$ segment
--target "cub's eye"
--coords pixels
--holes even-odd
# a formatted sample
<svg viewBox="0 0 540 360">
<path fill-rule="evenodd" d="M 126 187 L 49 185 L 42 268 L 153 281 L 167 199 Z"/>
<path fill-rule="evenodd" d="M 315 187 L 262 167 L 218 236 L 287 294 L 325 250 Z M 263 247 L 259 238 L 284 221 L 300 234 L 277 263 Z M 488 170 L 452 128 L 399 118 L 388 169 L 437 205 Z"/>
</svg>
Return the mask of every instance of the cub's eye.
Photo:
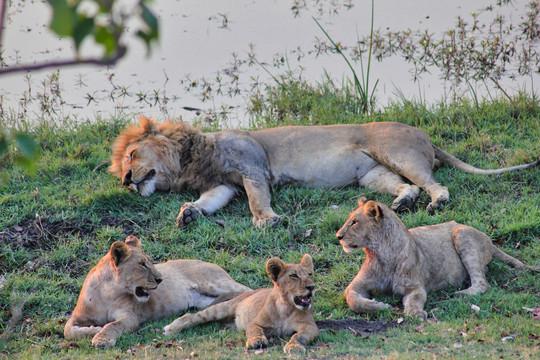
<svg viewBox="0 0 540 360">
<path fill-rule="evenodd" d="M 308 276 L 311 277 L 314 275 L 312 273 L 308 273 Z"/>
<path fill-rule="evenodd" d="M 291 273 L 290 278 L 294 280 L 298 280 L 299 278 L 300 277 L 296 274 L 292 274 Z"/>
<path fill-rule="evenodd" d="M 141 262 L 140 265 L 143 269 L 147 269 L 148 268 L 146 264 L 147 263 Z"/>
</svg>

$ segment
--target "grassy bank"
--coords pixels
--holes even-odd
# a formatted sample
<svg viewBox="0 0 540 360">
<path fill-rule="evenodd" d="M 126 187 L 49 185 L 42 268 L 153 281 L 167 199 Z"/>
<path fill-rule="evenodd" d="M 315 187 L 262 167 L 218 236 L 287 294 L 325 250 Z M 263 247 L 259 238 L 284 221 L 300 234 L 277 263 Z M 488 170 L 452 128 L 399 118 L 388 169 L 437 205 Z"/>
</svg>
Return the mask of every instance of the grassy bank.
<svg viewBox="0 0 540 360">
<path fill-rule="evenodd" d="M 173 194 L 156 194 L 144 199 L 124 188 L 107 170 L 112 141 L 129 119 L 106 119 L 93 124 L 81 123 L 35 129 L 34 133 L 42 151 L 36 172 L 30 174 L 16 164 L 13 156 L 0 161 L 0 358 L 173 358 L 228 359 L 245 358 L 270 359 L 284 357 L 281 349 L 285 340 L 275 338 L 273 347 L 261 353 L 243 351 L 244 334 L 214 325 L 193 329 L 171 339 L 157 332 L 173 318 L 144 324 L 136 333 L 122 336 L 114 349 L 94 350 L 89 340 L 69 341 L 63 338 L 63 325 L 74 307 L 86 273 L 108 250 L 112 243 L 134 233 L 142 239 L 145 251 L 157 262 L 175 258 L 196 258 L 214 262 L 225 268 L 235 279 L 254 288 L 270 286 L 263 266 L 269 257 L 278 256 L 288 262 L 298 262 L 303 253 L 310 253 L 314 260 L 318 288 L 314 304 L 316 320 L 358 318 L 401 323 L 389 332 L 367 336 L 351 330 L 324 330 L 308 351 L 305 358 L 394 358 L 407 359 L 430 358 L 534 358 L 540 350 L 540 322 L 524 309 L 540 307 L 540 274 L 516 271 L 498 262 L 489 264 L 488 280 L 493 287 L 484 295 L 456 298 L 449 289 L 429 294 L 426 307 L 431 320 L 425 323 L 403 318 L 401 299 L 380 295 L 382 299 L 396 307 L 394 311 L 358 316 L 347 309 L 342 292 L 359 269 L 364 253 L 344 254 L 334 236 L 360 195 L 390 204 L 393 197 L 354 187 L 333 190 L 309 189 L 290 186 L 273 190 L 273 209 L 287 218 L 285 225 L 261 230 L 253 228 L 246 198 L 242 195 L 214 216 L 227 224 L 224 228 L 205 218 L 185 229 L 176 228 L 174 220 L 182 203 L 196 199 L 197 193 Z M 361 123 L 376 121 L 400 121 L 420 128 L 426 132 L 435 144 L 473 165 L 484 168 L 494 168 L 534 161 L 540 155 L 540 109 L 537 100 L 523 96 L 510 103 L 503 101 L 475 104 L 466 101 L 429 107 L 407 102 L 396 104 L 368 116 L 361 115 L 349 92 L 337 89 L 327 83 L 314 88 L 302 83 L 289 82 L 286 87 L 276 87 L 252 99 L 253 127 L 263 127 L 296 124 Z M 447 168 L 436 170 L 436 179 L 450 189 L 451 203 L 431 217 L 424 209 L 430 199 L 423 192 L 415 212 L 400 216 L 407 226 L 411 227 L 453 220 L 473 226 L 486 233 L 506 252 L 530 264 L 540 266 L 540 168 L 496 176 L 474 176 Z"/>
</svg>

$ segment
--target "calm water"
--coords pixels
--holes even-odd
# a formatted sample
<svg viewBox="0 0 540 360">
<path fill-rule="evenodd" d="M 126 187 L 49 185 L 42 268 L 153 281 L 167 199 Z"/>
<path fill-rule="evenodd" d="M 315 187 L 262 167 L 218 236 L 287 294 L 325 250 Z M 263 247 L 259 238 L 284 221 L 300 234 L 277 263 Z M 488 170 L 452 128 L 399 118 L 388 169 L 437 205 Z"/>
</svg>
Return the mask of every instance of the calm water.
<svg viewBox="0 0 540 360">
<path fill-rule="evenodd" d="M 225 125 L 231 127 L 247 125 L 248 120 L 246 100 L 252 90 L 256 78 L 261 83 L 273 81 L 258 64 L 249 65 L 250 54 L 256 56 L 272 74 L 277 75 L 290 69 L 310 82 L 321 81 L 325 70 L 339 83 L 350 75 L 342 58 L 335 54 L 316 56 L 314 49 L 318 39 L 326 39 L 311 17 L 315 16 L 335 40 L 346 45 L 353 45 L 358 37 L 369 34 L 371 1 L 307 1 L 297 14 L 293 9 L 294 1 L 279 0 L 159 0 L 152 5 L 161 22 L 160 43 L 147 58 L 144 45 L 135 40 L 130 40 L 128 55 L 114 68 L 82 66 L 60 70 L 59 91 L 60 98 L 52 105 L 56 112 L 48 115 L 52 119 L 64 116 L 83 118 L 107 117 L 111 115 L 140 113 L 158 118 L 182 118 L 189 121 L 198 115 L 184 107 L 201 109 L 203 114 L 208 112 L 227 113 Z M 34 62 L 72 57 L 70 42 L 55 37 L 47 28 L 51 13 L 43 2 L 14 0 L 3 37 L 4 59 L 8 64 Z M 495 1 L 477 0 L 376 0 L 374 27 L 384 30 L 427 29 L 435 35 L 454 26 L 458 15 L 470 20 L 471 11 L 480 12 Z M 401 58 L 392 57 L 372 65 L 371 78 L 380 80 L 376 95 L 379 108 L 396 97 L 398 90 L 408 99 L 417 98 L 433 102 L 448 96 L 448 85 L 441 81 L 437 72 L 424 76 L 420 82 L 412 82 L 411 66 Z M 53 70 L 43 70 L 25 74 L 13 74 L 0 77 L 0 93 L 3 97 L 2 106 L 4 117 L 17 118 L 24 108 L 20 103 L 26 92 L 33 100 L 27 106 L 30 119 L 41 113 L 39 95 L 46 99 L 51 93 L 51 84 L 44 84 Z M 531 78 L 503 82 L 510 93 L 520 87 L 530 89 Z M 502 8 L 507 16 L 517 16 L 520 4 Z M 97 50 L 90 44 L 85 44 L 83 53 L 95 55 Z M 540 84 L 537 74 L 532 81 Z M 485 12 L 487 16 L 493 16 L 495 12 Z"/>
</svg>

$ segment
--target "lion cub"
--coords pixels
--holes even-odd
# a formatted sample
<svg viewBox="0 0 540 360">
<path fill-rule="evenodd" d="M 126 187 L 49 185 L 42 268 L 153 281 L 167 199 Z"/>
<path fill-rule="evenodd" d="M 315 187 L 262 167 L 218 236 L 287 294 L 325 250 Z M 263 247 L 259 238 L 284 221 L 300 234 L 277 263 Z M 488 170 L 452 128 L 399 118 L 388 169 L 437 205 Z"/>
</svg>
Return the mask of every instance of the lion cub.
<svg viewBox="0 0 540 360">
<path fill-rule="evenodd" d="M 204 310 L 194 314 L 186 314 L 163 328 L 166 335 L 177 333 L 183 329 L 212 321 L 223 320 L 234 323 L 238 329 L 246 330 L 247 339 L 246 348 L 258 348 L 268 345 L 267 335 L 283 336 L 293 334 L 290 340 L 283 348 L 285 353 L 298 352 L 305 352 L 307 344 L 317 337 L 319 332 L 313 317 L 312 302 L 315 286 L 312 276 L 313 270 L 312 256 L 305 254 L 299 264 L 286 264 L 278 258 L 272 258 L 267 261 L 266 266 L 267 273 L 274 284 L 273 288 L 257 290 L 239 295 L 230 300 L 213 305 Z"/>
<path fill-rule="evenodd" d="M 455 294 L 471 295 L 485 292 L 489 287 L 485 274 L 486 265 L 494 257 L 517 268 L 540 271 L 540 267 L 528 266 L 494 246 L 488 236 L 476 229 L 453 221 L 445 223 L 420 227 L 408 230 L 394 212 L 384 204 L 367 200 L 363 196 L 358 203 L 358 208 L 351 213 L 343 226 L 336 235 L 346 253 L 362 247 L 366 253 L 366 258 L 359 272 L 345 291 L 345 298 L 350 308 L 356 312 L 367 312 L 390 308 L 390 305 L 367 298 L 371 291 L 393 292 L 403 297 L 405 315 L 427 319 L 427 314 L 423 309 L 426 298 L 426 291 L 439 289 L 449 285 L 458 285 L 470 277 L 470 287 Z"/>
<path fill-rule="evenodd" d="M 141 248 L 141 242 L 136 236 L 127 236 L 125 243 L 118 241 L 113 243 L 109 251 L 89 273 L 85 279 L 75 310 L 65 326 L 64 333 L 66 338 L 74 339 L 93 336 L 92 344 L 97 347 L 114 346 L 117 338 L 120 334 L 136 330 L 140 323 L 161 318 L 178 313 L 191 307 L 205 308 L 219 296 L 226 293 L 251 291 L 251 289 L 235 281 L 219 266 L 198 260 L 176 260 L 154 265 Z"/>
</svg>

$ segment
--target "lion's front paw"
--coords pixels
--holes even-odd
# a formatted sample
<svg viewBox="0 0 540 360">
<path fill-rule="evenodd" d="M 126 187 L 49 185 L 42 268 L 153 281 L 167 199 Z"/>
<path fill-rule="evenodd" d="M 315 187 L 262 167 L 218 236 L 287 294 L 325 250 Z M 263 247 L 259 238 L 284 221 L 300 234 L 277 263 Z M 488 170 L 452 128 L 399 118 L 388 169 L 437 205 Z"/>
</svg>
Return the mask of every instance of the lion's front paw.
<svg viewBox="0 0 540 360">
<path fill-rule="evenodd" d="M 427 319 L 427 314 L 424 310 L 420 309 L 405 309 L 405 314 L 408 316 L 412 317 L 416 317 L 422 321 L 428 320 Z"/>
<path fill-rule="evenodd" d="M 247 349 L 251 349 L 262 348 L 267 346 L 269 342 L 265 336 L 256 336 L 248 339 L 246 343 L 246 347 Z"/>
<path fill-rule="evenodd" d="M 116 339 L 108 336 L 102 333 L 98 333 L 93 337 L 92 341 L 92 345 L 95 347 L 101 348 L 112 347 L 116 344 Z"/>
<path fill-rule="evenodd" d="M 181 208 L 180 212 L 176 220 L 177 227 L 184 227 L 190 223 L 195 221 L 198 216 L 204 215 L 205 212 L 193 203 L 187 203 L 184 204 Z"/>
<path fill-rule="evenodd" d="M 306 347 L 301 344 L 297 342 L 291 341 L 284 346 L 283 350 L 285 354 L 298 353 L 305 353 L 306 351 Z"/>
<path fill-rule="evenodd" d="M 263 218 L 259 218 L 254 216 L 252 221 L 255 226 L 255 227 L 259 228 L 276 226 L 281 220 L 282 219 L 280 216 L 276 215 L 275 216 L 271 216 Z"/>
</svg>

